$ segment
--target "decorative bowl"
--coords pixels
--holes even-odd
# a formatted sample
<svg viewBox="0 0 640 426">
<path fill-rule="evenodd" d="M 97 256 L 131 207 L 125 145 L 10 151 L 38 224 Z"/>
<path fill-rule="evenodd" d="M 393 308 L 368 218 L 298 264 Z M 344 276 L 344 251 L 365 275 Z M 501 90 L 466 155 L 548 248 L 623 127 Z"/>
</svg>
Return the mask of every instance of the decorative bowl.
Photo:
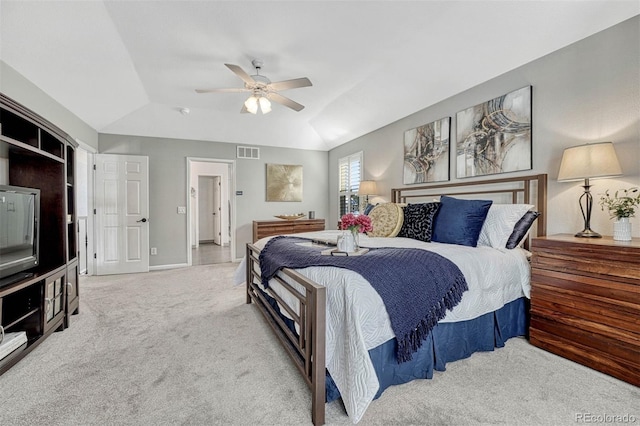
<svg viewBox="0 0 640 426">
<path fill-rule="evenodd" d="M 305 217 L 305 215 L 303 214 L 294 214 L 290 215 L 278 215 L 274 216 L 274 217 L 285 220 L 294 220 L 299 219 Z"/>
</svg>

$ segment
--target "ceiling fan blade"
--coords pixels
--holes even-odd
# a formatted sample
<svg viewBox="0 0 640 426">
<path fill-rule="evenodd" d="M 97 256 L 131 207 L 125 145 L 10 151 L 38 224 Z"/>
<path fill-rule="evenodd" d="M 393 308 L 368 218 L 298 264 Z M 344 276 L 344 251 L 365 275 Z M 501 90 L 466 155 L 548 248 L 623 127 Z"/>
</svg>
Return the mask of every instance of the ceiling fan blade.
<svg viewBox="0 0 640 426">
<path fill-rule="evenodd" d="M 300 111 L 300 110 L 304 109 L 304 106 L 292 100 L 277 93 L 268 93 L 267 98 L 278 103 L 288 107 L 296 111 Z"/>
<path fill-rule="evenodd" d="M 225 66 L 226 66 L 239 77 L 246 83 L 250 85 L 254 85 L 256 83 L 254 79 L 240 67 L 236 65 L 230 64 L 225 64 Z"/>
<path fill-rule="evenodd" d="M 290 89 L 297 88 L 312 86 L 311 82 L 307 77 L 282 81 L 271 83 L 267 86 L 276 91 L 281 91 Z"/>
<path fill-rule="evenodd" d="M 198 93 L 231 93 L 246 92 L 250 91 L 250 89 L 244 88 L 224 88 L 222 89 L 196 89 L 195 91 Z"/>
</svg>

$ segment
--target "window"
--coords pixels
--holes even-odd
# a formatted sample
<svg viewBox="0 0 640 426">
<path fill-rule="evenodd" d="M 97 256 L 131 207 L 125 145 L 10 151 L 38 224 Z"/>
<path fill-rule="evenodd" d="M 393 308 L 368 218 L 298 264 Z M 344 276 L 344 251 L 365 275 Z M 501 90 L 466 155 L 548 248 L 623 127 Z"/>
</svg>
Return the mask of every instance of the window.
<svg viewBox="0 0 640 426">
<path fill-rule="evenodd" d="M 359 208 L 360 202 L 358 194 L 359 185 L 362 178 L 363 153 L 359 152 L 339 159 L 339 217 L 350 212 L 355 213 L 359 212 Z"/>
</svg>

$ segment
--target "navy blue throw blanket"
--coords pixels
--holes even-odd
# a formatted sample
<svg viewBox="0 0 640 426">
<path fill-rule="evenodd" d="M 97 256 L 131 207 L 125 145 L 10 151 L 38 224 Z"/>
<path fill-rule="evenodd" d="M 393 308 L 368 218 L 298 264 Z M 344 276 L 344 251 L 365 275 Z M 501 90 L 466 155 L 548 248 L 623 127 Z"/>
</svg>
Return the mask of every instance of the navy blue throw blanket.
<svg viewBox="0 0 640 426">
<path fill-rule="evenodd" d="M 322 247 L 297 244 L 310 241 L 303 238 L 279 236 L 269 240 L 259 255 L 259 260 L 263 285 L 268 288 L 268 281 L 280 270 L 284 268 L 298 269 L 313 266 L 330 266 L 349 269 L 358 273 L 369 282 L 382 298 L 389 316 L 398 343 L 397 358 L 399 363 L 411 360 L 413 352 L 417 351 L 436 323 L 446 315 L 446 311 L 451 309 L 460 302 L 463 292 L 468 289 L 464 276 L 455 264 L 439 254 L 424 250 L 411 248 L 370 248 L 368 253 L 360 256 L 321 256 Z"/>
</svg>

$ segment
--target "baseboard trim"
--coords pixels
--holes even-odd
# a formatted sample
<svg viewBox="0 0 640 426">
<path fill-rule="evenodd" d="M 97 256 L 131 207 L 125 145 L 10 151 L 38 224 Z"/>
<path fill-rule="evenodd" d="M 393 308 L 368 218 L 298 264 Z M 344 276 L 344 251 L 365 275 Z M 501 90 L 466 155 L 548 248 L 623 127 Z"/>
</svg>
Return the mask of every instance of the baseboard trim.
<svg viewBox="0 0 640 426">
<path fill-rule="evenodd" d="M 161 270 L 174 269 L 186 267 L 190 266 L 186 263 L 181 263 L 183 264 L 173 264 L 157 265 L 151 266 L 149 267 L 149 271 Z"/>
</svg>

